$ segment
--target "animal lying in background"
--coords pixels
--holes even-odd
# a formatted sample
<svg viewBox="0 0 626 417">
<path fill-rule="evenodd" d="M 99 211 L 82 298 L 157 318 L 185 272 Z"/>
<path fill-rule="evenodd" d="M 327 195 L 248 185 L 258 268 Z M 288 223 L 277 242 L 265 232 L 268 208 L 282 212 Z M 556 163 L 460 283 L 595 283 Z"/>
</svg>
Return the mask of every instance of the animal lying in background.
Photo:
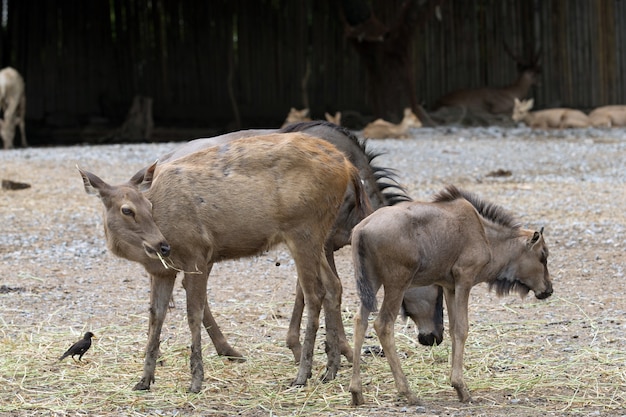
<svg viewBox="0 0 626 417">
<path fill-rule="evenodd" d="M 595 127 L 619 127 L 626 126 L 626 105 L 611 105 L 599 107 L 590 112 L 588 117 L 589 117 L 591 125 Z"/>
<path fill-rule="evenodd" d="M 342 113 L 339 111 L 337 111 L 334 116 L 331 115 L 327 112 L 325 112 L 325 119 L 329 122 L 334 124 L 338 126 L 341 126 L 341 117 Z"/>
<path fill-rule="evenodd" d="M 154 381 L 161 331 L 178 271 L 184 272 L 183 285 L 186 291 L 188 321 L 192 337 L 190 360 L 192 378 L 189 391 L 200 392 L 204 378 L 200 327 L 210 313 L 207 301 L 207 278 L 215 262 L 255 255 L 279 243 L 285 243 L 294 258 L 307 310 L 307 324 L 299 369 L 292 385 L 304 385 L 311 374 L 314 346 L 322 303 L 326 318 L 327 371 L 323 379 L 334 379 L 340 365 L 339 334 L 343 329 L 341 314 L 341 284 L 324 257 L 324 246 L 349 186 L 353 188 L 355 209 L 361 218 L 369 214 L 367 201 L 357 170 L 341 152 L 324 140 L 304 137 L 303 132 L 245 138 L 201 150 L 159 165 L 155 163 L 139 171 L 125 185 L 109 185 L 92 173 L 80 170 L 86 192 L 99 195 L 104 207 L 104 225 L 108 248 L 116 255 L 142 264 L 151 277 L 149 332 L 142 379 L 135 385 L 134 390 L 147 390 Z"/>
<path fill-rule="evenodd" d="M 14 68 L 6 67 L 0 71 L 0 109 L 3 113 L 3 119 L 0 119 L 0 135 L 2 138 L 4 149 L 13 149 L 16 125 L 20 128 L 22 148 L 28 146 L 25 131 L 25 115 L 26 107 L 25 86 L 23 78 Z"/>
<path fill-rule="evenodd" d="M 467 114 L 472 118 L 484 119 L 489 120 L 489 115 L 504 115 L 508 117 L 512 112 L 514 105 L 514 98 L 523 99 L 527 96 L 529 89 L 536 84 L 541 71 L 539 50 L 529 59 L 524 59 L 518 54 L 514 54 L 505 41 L 504 46 L 506 52 L 517 64 L 518 78 L 508 86 L 498 87 L 485 87 L 457 90 L 446 94 L 437 100 L 433 108 L 434 112 L 445 107 L 462 109 L 460 123 Z"/>
<path fill-rule="evenodd" d="M 514 102 L 514 106 L 512 118 L 515 122 L 523 121 L 527 125 L 532 128 L 545 129 L 555 128 L 559 129 L 568 128 L 584 128 L 590 126 L 590 119 L 586 114 L 579 110 L 566 108 L 554 108 L 531 112 L 530 111 L 534 103 L 534 99 L 524 100 L 520 101 L 517 97 Z"/>
<path fill-rule="evenodd" d="M 380 287 L 384 287 L 384 297 L 381 309 L 373 323 L 392 371 L 397 389 L 412 405 L 420 402 L 410 389 L 406 377 L 401 368 L 394 341 L 394 324 L 405 292 L 408 288 L 436 284 L 443 287 L 449 319 L 452 345 L 451 384 L 462 402 L 470 401 L 471 397 L 463 377 L 463 353 L 469 328 L 468 303 L 471 288 L 484 281 L 500 295 L 517 292 L 524 296 L 531 290 L 539 300 L 550 296 L 553 290 L 547 266 L 548 251 L 542 231 L 523 230 L 517 221 L 500 207 L 482 200 L 471 194 L 450 186 L 438 194 L 431 203 L 413 202 L 382 208 L 374 212 L 353 229 L 352 248 L 357 287 L 361 303 L 359 311 L 355 317 L 353 374 L 349 388 L 354 406 L 364 403 L 360 370 L 360 357 L 370 312 L 376 311 L 376 295 Z"/>
<path fill-rule="evenodd" d="M 407 133 L 410 128 L 418 128 L 422 126 L 422 124 L 416 115 L 412 111 L 410 108 L 405 108 L 403 119 L 400 124 L 394 124 L 382 119 L 378 119 L 368 124 L 363 130 L 363 136 L 367 138 L 377 139 L 392 138 L 406 138 L 410 137 Z"/>
<path fill-rule="evenodd" d="M 305 108 L 301 110 L 298 110 L 292 107 L 285 120 L 281 127 L 282 128 L 295 123 L 307 121 L 311 121 L 309 114 L 309 109 Z"/>
<path fill-rule="evenodd" d="M 196 139 L 183 144 L 159 158 L 159 163 L 167 162 L 206 148 L 229 143 L 240 138 L 258 136 L 273 133 L 284 133 L 301 132 L 307 134 L 302 138 L 322 139 L 333 145 L 343 153 L 357 169 L 372 208 L 374 209 L 411 200 L 404 189 L 399 185 L 390 169 L 371 164 L 379 154 L 367 148 L 366 141 L 360 139 L 347 129 L 322 121 L 313 121 L 293 124 L 280 130 L 243 130 L 215 137 Z M 441 343 L 443 336 L 443 320 L 442 291 L 440 287 L 433 286 L 420 288 L 408 291 L 404 299 L 403 310 L 404 315 L 409 317 L 417 324 L 419 331 L 418 339 L 421 344 L 432 345 Z M 349 244 L 353 227 L 362 219 L 355 211 L 353 191 L 349 189 L 335 221 L 333 228 L 325 243 L 325 254 L 332 271 L 337 274 L 333 253 Z M 304 309 L 304 299 L 301 288 L 297 284 L 295 301 L 286 341 L 288 348 L 292 350 L 295 359 L 298 363 L 301 356 L 300 327 Z M 233 358 L 242 356 L 230 346 L 212 317 L 206 317 L 204 324 L 214 344 L 218 354 Z M 352 363 L 352 349 L 343 332 L 339 334 L 341 353 Z M 204 311 L 210 311 L 207 306 Z"/>
</svg>

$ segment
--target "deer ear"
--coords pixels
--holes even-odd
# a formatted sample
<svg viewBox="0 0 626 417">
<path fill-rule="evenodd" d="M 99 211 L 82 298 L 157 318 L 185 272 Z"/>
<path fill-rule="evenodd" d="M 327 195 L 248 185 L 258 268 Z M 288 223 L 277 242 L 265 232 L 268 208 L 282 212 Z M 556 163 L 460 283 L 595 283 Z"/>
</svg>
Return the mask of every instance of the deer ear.
<svg viewBox="0 0 626 417">
<path fill-rule="evenodd" d="M 528 109 L 530 110 L 534 105 L 534 99 L 530 98 L 532 99 L 527 100 Z"/>
<path fill-rule="evenodd" d="M 87 194 L 94 195 L 102 195 L 102 192 L 108 189 L 109 185 L 102 180 L 97 176 L 87 171 L 81 170 L 78 166 L 76 166 L 80 173 L 83 181 L 84 188 Z"/>
<path fill-rule="evenodd" d="M 131 184 L 135 186 L 142 191 L 145 191 L 149 189 L 152 183 L 154 177 L 154 173 L 158 162 L 158 160 L 149 166 L 143 168 L 134 175 L 129 182 Z"/>
</svg>

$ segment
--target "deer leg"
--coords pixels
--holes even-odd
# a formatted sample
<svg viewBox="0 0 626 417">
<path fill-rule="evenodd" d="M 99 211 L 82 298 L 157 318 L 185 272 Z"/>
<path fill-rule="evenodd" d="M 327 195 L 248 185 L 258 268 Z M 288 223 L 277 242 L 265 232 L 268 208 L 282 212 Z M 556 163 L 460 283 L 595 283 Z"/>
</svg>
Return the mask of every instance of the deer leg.
<svg viewBox="0 0 626 417">
<path fill-rule="evenodd" d="M 340 324 L 338 336 L 338 342 L 341 354 L 351 363 L 353 362 L 353 351 L 350 344 L 347 339 L 343 325 L 341 315 L 339 315 L 339 322 Z M 338 283 L 340 292 L 339 299 L 341 302 L 342 286 L 341 281 L 339 278 L 334 259 L 334 253 L 331 247 L 327 246 L 325 249 L 326 259 L 330 268 L 336 279 Z"/>
<path fill-rule="evenodd" d="M 394 336 L 394 325 L 401 306 L 405 288 L 390 288 L 390 286 L 386 286 L 383 302 L 378 316 L 374 322 L 375 329 L 392 372 L 396 386 L 400 395 L 404 395 L 410 405 L 419 405 L 420 402 L 416 395 L 410 390 L 406 376 L 402 370 L 399 358 L 396 349 Z"/>
<path fill-rule="evenodd" d="M 203 319 L 202 321 L 205 328 L 210 337 L 218 355 L 225 356 L 232 361 L 242 362 L 246 360 L 239 352 L 232 347 L 230 345 L 217 324 L 211 312 L 207 298 L 204 308 Z M 212 263 L 208 264 L 207 278 L 212 268 Z M 185 280 L 183 280 L 183 287 L 185 287 Z"/>
<path fill-rule="evenodd" d="M 323 257 L 320 268 L 322 281 L 326 291 L 325 296 L 323 301 L 325 313 L 327 368 L 322 380 L 329 381 L 335 378 L 339 369 L 341 360 L 341 348 L 348 351 L 346 356 L 351 363 L 353 359 L 352 350 L 347 341 L 341 315 L 341 308 L 342 286 L 340 280 L 333 272 L 327 262 Z M 341 343 L 345 343 L 345 346 L 340 346 Z"/>
<path fill-rule="evenodd" d="M 169 275 L 151 276 L 151 294 L 150 299 L 149 322 L 148 341 L 145 353 L 144 368 L 141 380 L 135 385 L 134 390 L 149 390 L 151 385 L 155 380 L 154 376 L 156 364 L 159 354 L 160 336 L 169 301 L 171 297 L 175 280 L 175 275 L 167 274 Z"/>
<path fill-rule="evenodd" d="M 296 288 L 296 297 L 290 321 L 287 337 L 287 347 L 292 351 L 297 365 L 299 363 L 302 349 L 299 338 L 302 317 L 305 305 L 301 286 L 297 283 Z M 338 343 L 340 348 L 341 354 L 345 356 L 348 361 L 352 363 L 352 349 L 345 334 L 345 331 L 342 324 L 339 330 L 338 337 Z M 325 250 L 327 262 L 334 275 L 338 277 L 332 249 L 327 247 Z"/>
<path fill-rule="evenodd" d="M 351 381 L 349 387 L 352 397 L 352 405 L 356 406 L 364 403 L 364 400 L 362 392 L 362 383 L 360 371 L 361 352 L 368 324 L 368 317 L 370 312 L 366 310 L 362 304 L 357 315 L 354 317 L 354 348 L 353 365 Z"/>
<path fill-rule="evenodd" d="M 200 392 L 204 375 L 202 359 L 201 336 L 201 330 L 204 314 L 204 309 L 206 305 L 207 277 L 206 273 L 192 276 L 186 273 L 183 280 L 186 291 L 188 323 L 192 338 L 190 364 L 192 379 L 189 391 L 195 393 Z"/>
<path fill-rule="evenodd" d="M 214 345 L 218 355 L 227 357 L 230 361 L 245 362 L 245 357 L 230 345 L 217 324 L 210 310 L 208 299 L 205 304 L 202 322 Z"/>
<path fill-rule="evenodd" d="M 287 347 L 292 351 L 296 364 L 300 363 L 302 348 L 300 341 L 300 330 L 303 313 L 305 305 L 303 292 L 299 282 L 296 283 L 296 296 L 287 334 L 286 343 Z"/>
<path fill-rule="evenodd" d="M 471 395 L 464 381 L 463 374 L 463 364 L 464 348 L 469 329 L 468 316 L 468 303 L 470 288 L 461 287 L 457 286 L 455 290 L 444 289 L 448 308 L 452 349 L 451 372 L 450 380 L 457 393 L 459 400 L 465 403 L 472 401 Z"/>
<path fill-rule="evenodd" d="M 302 289 L 307 310 L 307 323 L 298 372 L 296 377 L 292 383 L 292 386 L 303 386 L 311 375 L 313 355 L 316 335 L 319 327 L 319 316 L 325 294 L 325 289 L 320 278 L 320 260 L 319 255 L 315 256 L 311 256 L 310 244 L 304 244 L 304 241 L 299 244 L 293 244 L 289 245 L 291 252 L 296 264 L 298 275 L 298 281 Z M 301 252 L 299 248 L 303 249 Z"/>
</svg>

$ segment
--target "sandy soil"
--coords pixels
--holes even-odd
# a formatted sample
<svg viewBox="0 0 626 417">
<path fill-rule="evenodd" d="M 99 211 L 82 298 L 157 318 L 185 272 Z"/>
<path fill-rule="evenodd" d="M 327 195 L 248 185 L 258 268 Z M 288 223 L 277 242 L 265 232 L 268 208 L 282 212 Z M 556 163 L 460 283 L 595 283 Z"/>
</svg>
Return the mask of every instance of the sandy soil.
<svg viewBox="0 0 626 417">
<path fill-rule="evenodd" d="M 384 153 L 376 163 L 396 169 L 400 181 L 415 199 L 427 199 L 446 184 L 454 183 L 510 210 L 529 228 L 544 227 L 551 254 L 549 262 L 555 289 L 554 297 L 544 302 L 512 296 L 498 299 L 481 285 L 472 292 L 470 316 L 472 324 L 466 350 L 466 380 L 478 402 L 470 405 L 458 404 L 453 389 L 445 385 L 448 369 L 449 340 L 429 353 L 418 347 L 404 355 L 439 355 L 437 381 L 429 381 L 405 368 L 409 379 L 420 378 L 415 387 L 425 406 L 408 408 L 397 396 L 385 360 L 367 364 L 364 374 L 388 374 L 380 389 L 366 384 L 368 405 L 357 410 L 348 407 L 349 366 L 340 373 L 335 388 L 343 406 L 318 412 L 325 415 L 392 415 L 408 412 L 424 415 L 626 415 L 622 405 L 626 400 L 626 285 L 624 281 L 626 258 L 626 135 L 624 131 L 533 132 L 527 129 L 422 129 L 409 140 L 372 140 L 368 145 Z M 55 337 L 41 349 L 47 361 L 59 355 L 67 344 L 86 330 L 107 334 L 91 354 L 93 362 L 113 341 L 112 328 L 134 329 L 134 369 L 140 369 L 149 296 L 148 279 L 142 267 L 114 257 L 106 251 L 99 200 L 85 194 L 76 164 L 114 183 L 124 181 L 139 169 L 176 145 L 168 144 L 89 146 L 20 149 L 0 152 L 0 178 L 31 184 L 25 190 L 0 190 L 0 335 L 3 345 L 0 356 L 3 385 L 0 395 L 7 403 L 0 411 L 11 414 L 60 414 L 49 406 L 38 408 L 35 401 L 16 401 L 29 395 L 56 395 L 49 388 L 44 391 L 15 376 L 14 352 L 40 332 Z M 232 344 L 253 357 L 258 343 L 270 343 L 280 355 L 277 360 L 291 360 L 283 341 L 294 292 L 295 269 L 286 250 L 279 248 L 258 257 L 216 265 L 210 278 L 209 291 L 213 312 Z M 221 408 L 208 397 L 189 406 L 126 408 L 134 414 L 291 415 L 303 413 L 297 402 L 279 407 Z M 353 282 L 349 247 L 337 253 L 338 268 L 345 286 L 343 302 L 349 327 L 358 302 Z M 176 286 L 176 307 L 170 314 L 163 338 L 185 346 L 184 291 Z M 205 363 L 215 360 L 214 350 L 206 338 Z M 118 406 L 102 409 L 102 414 L 126 413 Z M 122 389 L 127 389 L 140 375 L 137 370 Z M 441 386 L 434 394 L 418 384 Z M 180 385 L 187 384 L 188 370 L 183 370 Z M 166 372 L 157 370 L 157 380 L 167 379 Z M 278 375 L 281 384 L 294 375 Z M 508 363 L 491 362 L 493 356 Z M 414 339 L 413 330 L 405 334 Z M 268 322 L 280 322 L 276 328 Z"/>
</svg>

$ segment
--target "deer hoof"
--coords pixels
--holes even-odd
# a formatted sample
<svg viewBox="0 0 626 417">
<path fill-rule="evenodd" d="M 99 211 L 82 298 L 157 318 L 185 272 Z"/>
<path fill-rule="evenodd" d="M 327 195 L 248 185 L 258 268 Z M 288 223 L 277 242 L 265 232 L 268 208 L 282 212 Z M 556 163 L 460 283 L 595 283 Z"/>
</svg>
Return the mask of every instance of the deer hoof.
<svg viewBox="0 0 626 417">
<path fill-rule="evenodd" d="M 134 386 L 133 390 L 137 391 L 142 390 L 150 390 L 150 383 L 146 381 L 146 378 L 142 378 L 139 383 L 138 383 Z"/>
<path fill-rule="evenodd" d="M 352 398 L 351 404 L 354 406 L 358 406 L 364 404 L 364 398 L 362 392 L 353 392 L 355 391 L 351 392 Z"/>
</svg>

